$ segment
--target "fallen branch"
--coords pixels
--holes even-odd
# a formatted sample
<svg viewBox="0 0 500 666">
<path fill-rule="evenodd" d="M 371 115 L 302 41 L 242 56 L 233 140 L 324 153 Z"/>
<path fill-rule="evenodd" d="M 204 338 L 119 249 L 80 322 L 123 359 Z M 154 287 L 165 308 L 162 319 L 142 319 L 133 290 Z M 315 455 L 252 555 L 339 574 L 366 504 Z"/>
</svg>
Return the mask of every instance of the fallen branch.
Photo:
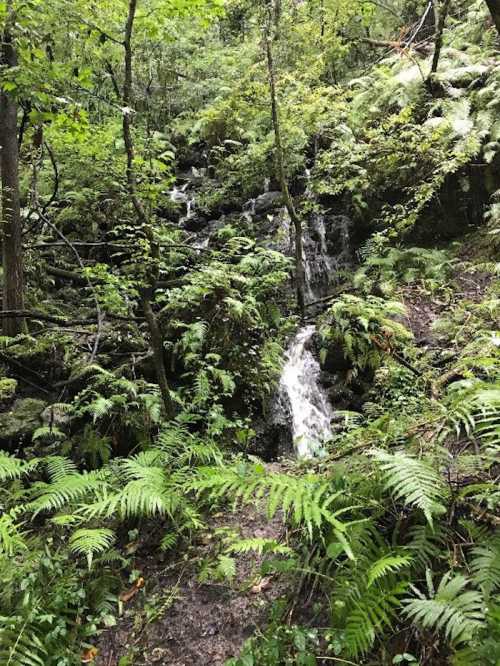
<svg viewBox="0 0 500 666">
<path fill-rule="evenodd" d="M 62 327 L 84 325 L 96 325 L 95 317 L 83 319 L 66 319 L 65 317 L 56 315 L 49 315 L 41 312 L 24 310 L 5 310 L 0 312 L 0 318 L 10 317 L 44 321 L 55 324 Z M 106 313 L 106 316 L 110 319 L 114 319 L 119 321 L 139 323 L 144 321 L 144 318 L 140 318 Z"/>
<path fill-rule="evenodd" d="M 92 293 L 95 305 L 96 313 L 97 334 L 96 335 L 90 361 L 91 363 L 96 359 L 98 348 L 101 332 L 102 325 L 104 318 L 104 314 L 101 309 L 96 291 L 88 275 L 85 280 Z M 82 271 L 84 270 L 84 265 L 78 251 L 72 243 L 55 224 L 53 224 L 41 211 L 40 217 L 52 230 L 68 247 L 73 252 Z"/>
<path fill-rule="evenodd" d="M 17 370 L 17 376 L 23 381 L 34 388 L 46 394 L 52 393 L 41 385 L 43 384 L 47 385 L 46 379 L 30 368 L 26 366 L 17 360 L 2 352 L 0 352 L 0 359 Z M 40 383 L 35 383 L 31 380 L 28 379 L 21 373 L 25 373 L 36 379 Z"/>
<path fill-rule="evenodd" d="M 391 356 L 398 362 L 416 375 L 420 377 L 424 374 L 412 365 L 397 352 L 391 348 L 389 344 L 385 344 L 381 341 L 373 334 L 371 337 L 372 342 L 383 352 Z"/>
<path fill-rule="evenodd" d="M 404 48 L 404 44 L 400 41 L 382 40 L 375 39 L 364 37 L 359 39 L 359 41 L 363 42 L 375 47 L 387 48 L 396 49 L 400 49 Z"/>
<path fill-rule="evenodd" d="M 346 282 L 345 284 L 340 285 L 330 294 L 326 296 L 311 302 L 305 304 L 305 308 L 311 307 L 315 305 L 326 303 L 336 298 L 341 294 L 345 292 L 353 291 L 353 288 L 348 286 Z"/>
<path fill-rule="evenodd" d="M 51 275 L 72 281 L 79 285 L 87 286 L 87 282 L 81 274 L 71 271 L 57 267 L 48 265 L 46 268 L 47 273 Z"/>
</svg>

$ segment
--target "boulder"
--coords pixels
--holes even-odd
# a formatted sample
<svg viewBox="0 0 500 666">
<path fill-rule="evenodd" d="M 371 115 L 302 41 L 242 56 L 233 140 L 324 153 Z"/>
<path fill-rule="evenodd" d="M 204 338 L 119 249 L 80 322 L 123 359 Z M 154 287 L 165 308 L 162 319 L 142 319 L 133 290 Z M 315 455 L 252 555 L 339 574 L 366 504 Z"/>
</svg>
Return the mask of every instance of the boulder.
<svg viewBox="0 0 500 666">
<path fill-rule="evenodd" d="M 265 213 L 273 209 L 281 206 L 284 202 L 282 193 L 279 191 L 270 191 L 260 195 L 254 200 L 254 204 L 253 209 L 256 215 L 260 215 Z"/>
<path fill-rule="evenodd" d="M 30 442 L 33 432 L 43 425 L 41 415 L 47 406 L 46 402 L 38 399 L 30 398 L 23 398 L 15 401 L 10 410 L 0 414 L 0 444 L 8 448 L 14 448 Z"/>
<path fill-rule="evenodd" d="M 69 410 L 65 406 L 58 404 L 47 406 L 42 412 L 40 417 L 44 425 L 51 426 L 55 426 L 59 428 L 69 423 L 71 416 Z"/>
</svg>

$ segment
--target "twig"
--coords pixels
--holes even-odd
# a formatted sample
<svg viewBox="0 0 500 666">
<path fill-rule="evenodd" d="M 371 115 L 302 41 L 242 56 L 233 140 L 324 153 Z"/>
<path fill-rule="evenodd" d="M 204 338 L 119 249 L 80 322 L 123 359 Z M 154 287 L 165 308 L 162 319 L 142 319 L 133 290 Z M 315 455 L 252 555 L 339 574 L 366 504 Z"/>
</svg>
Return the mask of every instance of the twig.
<svg viewBox="0 0 500 666">
<path fill-rule="evenodd" d="M 383 352 L 391 356 L 396 360 L 402 365 L 418 376 L 422 376 L 423 373 L 416 368 L 403 358 L 399 353 L 387 346 L 382 342 L 374 334 L 371 337 L 372 342 Z"/>
<path fill-rule="evenodd" d="M 84 277 L 78 273 L 60 268 L 55 266 L 47 265 L 46 270 L 49 274 L 69 280 L 81 285 L 86 285 L 87 283 Z"/>
<path fill-rule="evenodd" d="M 90 363 L 93 363 L 97 355 L 98 348 L 104 315 L 101 310 L 96 292 L 94 286 L 88 276 L 86 276 L 87 283 L 92 292 L 95 304 L 97 321 L 97 332 L 93 348 L 90 359 Z M 74 245 L 71 242 L 42 212 L 41 216 L 44 221 L 61 239 L 71 249 L 74 254 L 81 269 L 84 270 L 84 265 L 78 252 Z"/>
<path fill-rule="evenodd" d="M 59 187 L 59 173 L 57 163 L 53 152 L 49 144 L 44 140 L 44 145 L 47 151 L 52 166 L 54 178 L 54 184 L 53 191 L 49 199 L 42 207 L 42 213 L 44 216 L 47 210 L 58 197 Z"/>
<path fill-rule="evenodd" d="M 318 659 L 322 660 L 326 660 L 333 661 L 346 664 L 353 666 L 360 666 L 358 663 L 343 659 L 338 657 L 328 656 L 320 655 L 322 656 L 318 656 Z"/>
</svg>

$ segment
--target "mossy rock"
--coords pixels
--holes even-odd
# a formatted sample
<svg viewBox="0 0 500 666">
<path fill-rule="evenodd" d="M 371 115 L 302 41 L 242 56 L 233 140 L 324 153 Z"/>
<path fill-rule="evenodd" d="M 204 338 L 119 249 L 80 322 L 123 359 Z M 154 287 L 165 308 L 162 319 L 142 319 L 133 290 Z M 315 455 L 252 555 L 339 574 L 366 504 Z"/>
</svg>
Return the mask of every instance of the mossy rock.
<svg viewBox="0 0 500 666">
<path fill-rule="evenodd" d="M 46 401 L 32 398 L 17 399 L 10 410 L 0 414 L 0 444 L 6 445 L 10 447 L 31 441 L 31 437 L 34 431 L 42 425 L 41 415 L 47 405 Z"/>
<path fill-rule="evenodd" d="M 18 381 L 12 378 L 2 378 L 0 381 L 0 402 L 4 402 L 9 400 L 13 398 L 17 389 Z"/>
</svg>

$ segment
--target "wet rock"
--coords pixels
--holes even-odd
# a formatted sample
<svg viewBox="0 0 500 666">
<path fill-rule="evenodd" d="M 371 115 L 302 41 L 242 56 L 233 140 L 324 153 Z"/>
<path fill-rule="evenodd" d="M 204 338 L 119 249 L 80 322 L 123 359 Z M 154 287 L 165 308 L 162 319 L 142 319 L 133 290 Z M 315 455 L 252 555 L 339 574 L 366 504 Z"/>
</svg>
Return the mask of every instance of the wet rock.
<svg viewBox="0 0 500 666">
<path fill-rule="evenodd" d="M 279 191 L 270 191 L 260 195 L 255 199 L 253 208 L 256 215 L 260 215 L 280 206 L 283 205 L 283 194 Z"/>
<path fill-rule="evenodd" d="M 346 372 L 352 368 L 352 364 L 350 360 L 345 357 L 344 352 L 341 346 L 331 345 L 320 354 L 320 367 L 324 372 L 333 374 L 339 372 Z"/>
<path fill-rule="evenodd" d="M 41 415 L 48 404 L 44 401 L 32 398 L 17 399 L 10 410 L 0 414 L 0 444 L 9 448 L 13 448 L 30 442 L 33 432 L 38 428 L 43 425 Z"/>
<path fill-rule="evenodd" d="M 268 421 L 263 420 L 255 425 L 255 435 L 247 449 L 248 453 L 258 456 L 267 462 L 275 460 L 286 455 L 290 455 L 293 450 L 292 434 L 289 424 L 271 423 Z"/>
<path fill-rule="evenodd" d="M 44 425 L 60 427 L 68 424 L 71 418 L 70 412 L 61 405 L 59 404 L 47 406 L 41 413 L 40 417 Z"/>
<path fill-rule="evenodd" d="M 264 415 L 255 421 L 254 426 L 255 435 L 252 440 L 248 448 L 248 452 L 257 455 L 266 461 L 273 461 L 282 456 L 289 455 L 293 452 L 293 439 L 291 423 L 290 405 L 285 402 L 280 395 L 275 395 L 272 399 Z"/>
<path fill-rule="evenodd" d="M 188 216 L 183 218 L 180 222 L 180 226 L 187 231 L 194 232 L 198 232 L 204 229 L 207 225 L 207 221 L 205 217 L 195 214 Z"/>
</svg>

